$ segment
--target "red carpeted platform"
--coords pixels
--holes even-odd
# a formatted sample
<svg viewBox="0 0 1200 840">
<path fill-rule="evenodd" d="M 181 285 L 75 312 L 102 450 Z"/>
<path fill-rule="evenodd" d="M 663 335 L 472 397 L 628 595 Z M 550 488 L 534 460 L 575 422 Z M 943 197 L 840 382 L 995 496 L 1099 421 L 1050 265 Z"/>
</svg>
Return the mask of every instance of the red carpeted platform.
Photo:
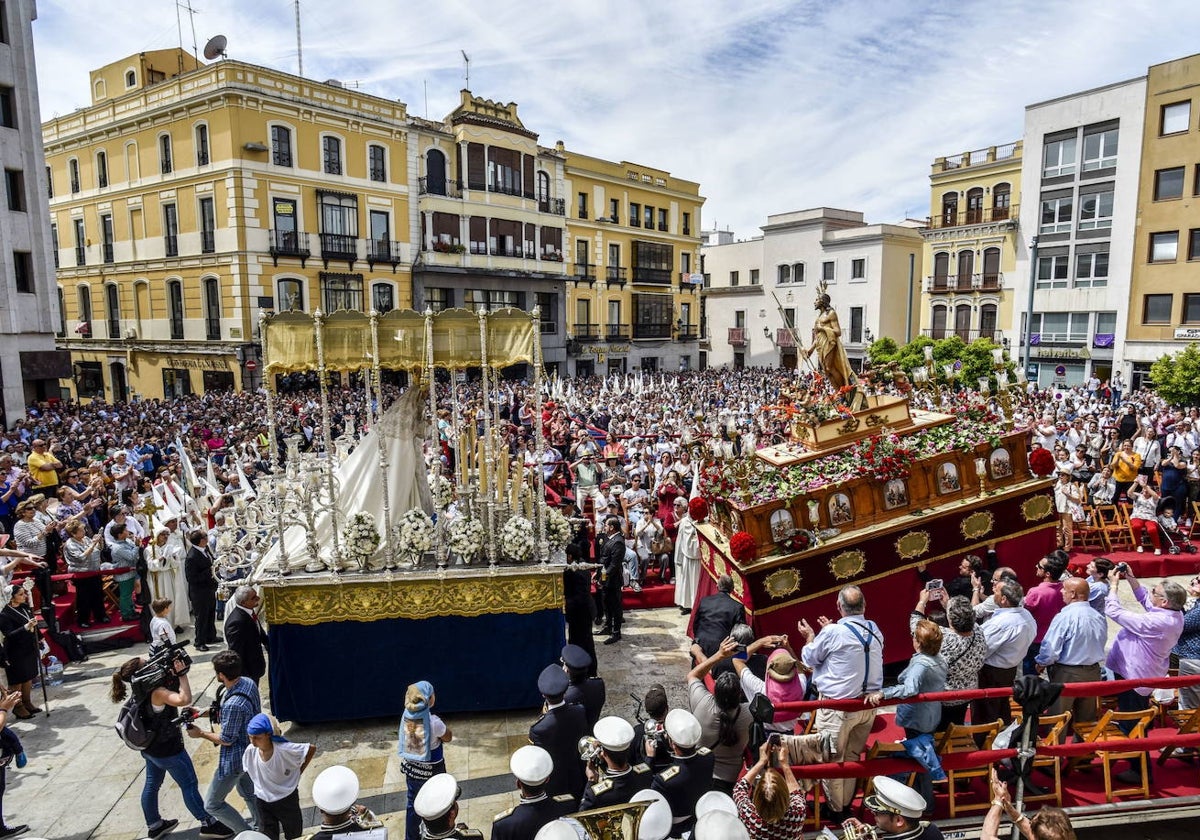
<svg viewBox="0 0 1200 840">
<path fill-rule="evenodd" d="M 625 610 L 651 609 L 672 606 L 674 602 L 675 588 L 673 584 L 666 584 L 656 581 L 648 581 L 640 593 L 627 588 L 623 591 L 622 603 Z"/>
<path fill-rule="evenodd" d="M 1080 572 L 1093 557 L 1109 557 L 1114 563 L 1127 562 L 1137 577 L 1157 577 L 1190 575 L 1200 572 L 1200 553 L 1194 554 L 1182 553 L 1174 556 L 1165 552 L 1161 555 L 1154 555 L 1151 550 L 1141 553 L 1129 549 L 1106 552 L 1095 548 L 1083 550 L 1076 548 L 1071 554 L 1071 569 Z"/>
</svg>

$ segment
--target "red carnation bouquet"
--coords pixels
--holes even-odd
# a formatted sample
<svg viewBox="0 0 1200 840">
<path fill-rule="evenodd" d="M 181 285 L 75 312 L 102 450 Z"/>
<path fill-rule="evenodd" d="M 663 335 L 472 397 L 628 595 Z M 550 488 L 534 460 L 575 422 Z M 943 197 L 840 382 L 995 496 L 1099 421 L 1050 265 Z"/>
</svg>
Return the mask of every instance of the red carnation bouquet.
<svg viewBox="0 0 1200 840">
<path fill-rule="evenodd" d="M 1032 451 L 1029 457 L 1029 462 L 1030 468 L 1034 474 L 1040 477 L 1044 477 L 1048 476 L 1055 471 L 1056 463 L 1053 456 L 1049 450 L 1045 448 L 1039 448 Z"/>
<path fill-rule="evenodd" d="M 688 506 L 688 513 L 690 518 L 697 523 L 703 522 L 709 515 L 709 506 L 707 502 L 704 498 L 697 496 L 690 500 Z"/>
<path fill-rule="evenodd" d="M 759 547 L 755 538 L 745 530 L 735 532 L 730 539 L 730 553 L 734 560 L 740 562 L 746 562 L 755 558 Z"/>
</svg>

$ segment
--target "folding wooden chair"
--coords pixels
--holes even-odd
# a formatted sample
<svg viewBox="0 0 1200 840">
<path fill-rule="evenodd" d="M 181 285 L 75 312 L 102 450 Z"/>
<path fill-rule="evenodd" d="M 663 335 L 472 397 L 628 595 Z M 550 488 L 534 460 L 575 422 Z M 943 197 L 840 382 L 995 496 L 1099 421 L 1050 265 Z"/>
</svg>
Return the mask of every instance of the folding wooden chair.
<svg viewBox="0 0 1200 840">
<path fill-rule="evenodd" d="M 1093 509 L 1106 552 L 1117 548 L 1132 547 L 1132 537 L 1127 525 L 1123 523 L 1120 509 L 1115 505 L 1095 505 Z"/>
<path fill-rule="evenodd" d="M 1024 802 L 1054 801 L 1057 807 L 1062 807 L 1062 784 L 1061 780 L 1063 760 L 1059 756 L 1039 755 L 1032 760 L 1033 769 L 1040 769 L 1053 776 L 1054 782 L 1053 790 L 1045 794 L 1033 795 L 1025 794 Z M 1054 746 L 1062 744 L 1066 733 L 1069 729 L 1072 713 L 1068 711 L 1055 715 L 1041 715 L 1038 720 L 1039 734 L 1037 740 L 1037 747 Z"/>
<path fill-rule="evenodd" d="M 1177 727 L 1179 735 L 1200 734 L 1200 709 L 1172 709 L 1166 711 L 1166 715 L 1173 723 Z M 1158 757 L 1156 763 L 1161 766 L 1178 751 L 1190 749 L 1189 757 L 1196 755 L 1196 748 L 1187 748 L 1172 746 L 1163 747 Z M 1181 758 L 1184 756 L 1175 756 Z"/>
<path fill-rule="evenodd" d="M 1093 506 L 1084 505 L 1085 519 L 1081 522 L 1074 523 L 1074 535 L 1076 545 L 1081 548 L 1096 547 L 1106 551 L 1110 549 L 1105 540 L 1103 524 L 1098 518 L 1097 512 Z"/>
<path fill-rule="evenodd" d="M 1098 750 L 1094 753 L 1102 760 L 1105 784 L 1106 802 L 1112 802 L 1114 797 L 1131 794 L 1141 794 L 1142 798 L 1149 798 L 1149 778 L 1147 754 L 1145 750 L 1127 749 Z M 1095 723 L 1076 723 L 1073 729 L 1081 742 L 1090 743 L 1103 741 L 1122 740 L 1131 742 L 1144 738 L 1159 710 L 1153 703 L 1149 709 L 1123 712 L 1107 710 Z M 1113 789 L 1112 763 L 1119 760 L 1129 760 L 1132 766 L 1139 767 L 1141 781 L 1139 786 Z M 1133 727 L 1127 735 L 1118 725 L 1123 722 L 1132 723 Z"/>
<path fill-rule="evenodd" d="M 991 745 L 1003 726 L 1003 721 L 999 719 L 990 724 L 966 725 L 952 724 L 941 736 L 937 743 L 937 751 L 944 764 L 946 756 L 956 753 L 964 753 L 990 749 Z M 960 805 L 957 801 L 957 794 L 969 792 L 971 779 L 988 779 L 991 766 L 989 762 L 976 767 L 953 769 L 946 768 L 950 815 L 953 819 L 959 812 L 984 811 L 990 809 L 990 797 L 984 797 L 985 802 Z M 982 736 L 982 745 L 975 739 Z"/>
<path fill-rule="evenodd" d="M 1127 542 L 1130 547 L 1135 548 L 1141 544 L 1134 532 L 1131 525 L 1131 519 L 1132 505 L 1127 502 L 1117 504 L 1121 525 L 1126 534 Z"/>
</svg>

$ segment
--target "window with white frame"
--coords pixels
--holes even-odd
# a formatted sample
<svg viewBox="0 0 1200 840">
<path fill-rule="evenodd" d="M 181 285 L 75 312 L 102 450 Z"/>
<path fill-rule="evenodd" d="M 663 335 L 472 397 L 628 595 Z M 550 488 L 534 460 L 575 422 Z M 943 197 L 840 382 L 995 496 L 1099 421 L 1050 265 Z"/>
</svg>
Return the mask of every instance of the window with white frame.
<svg viewBox="0 0 1200 840">
<path fill-rule="evenodd" d="M 1109 270 L 1109 253 L 1105 252 L 1083 253 L 1076 255 L 1076 267 L 1074 283 L 1074 287 L 1102 287 L 1107 285 Z"/>
<path fill-rule="evenodd" d="M 1047 289 L 1066 288 L 1068 283 L 1069 259 L 1067 254 L 1056 255 L 1039 257 L 1037 277 L 1035 289 Z"/>
<path fill-rule="evenodd" d="M 1184 101 L 1161 106 L 1160 134 L 1164 135 L 1189 131 L 1190 124 L 1190 101 Z"/>
<path fill-rule="evenodd" d="M 803 284 L 805 281 L 805 263 L 794 263 L 792 267 L 792 280 L 794 283 Z"/>
<path fill-rule="evenodd" d="M 341 142 L 339 138 L 331 136 L 324 136 L 322 140 L 323 162 L 323 171 L 327 174 L 339 175 L 342 174 L 342 163 Z"/>
<path fill-rule="evenodd" d="M 1116 334 L 1117 316 L 1117 312 L 1097 312 L 1096 317 L 1094 336 L 1103 336 L 1110 340 Z"/>
<path fill-rule="evenodd" d="M 1073 197 L 1069 195 L 1060 197 L 1046 199 L 1042 199 L 1040 232 L 1044 234 L 1053 233 L 1066 233 L 1071 231 L 1073 208 Z"/>
<path fill-rule="evenodd" d="M 791 283 L 791 266 L 787 264 L 783 264 L 778 266 L 777 272 L 778 276 L 777 282 L 781 284 Z"/>
<path fill-rule="evenodd" d="M 824 261 L 822 264 L 822 280 L 827 283 L 835 282 L 835 261 Z"/>
<path fill-rule="evenodd" d="M 277 284 L 277 299 L 276 311 L 287 311 L 292 310 L 305 311 L 305 303 L 303 289 L 303 279 L 280 279 Z"/>
<path fill-rule="evenodd" d="M 1040 343 L 1081 342 L 1087 340 L 1090 312 L 1048 312 L 1034 314 L 1031 320 L 1031 334 L 1040 337 Z"/>
<path fill-rule="evenodd" d="M 1044 145 L 1043 158 L 1043 177 L 1047 178 L 1073 174 L 1075 170 L 1077 147 L 1077 139 L 1074 135 L 1064 138 L 1048 142 Z"/>
<path fill-rule="evenodd" d="M 851 260 L 851 280 L 858 280 L 865 279 L 865 257 Z"/>
<path fill-rule="evenodd" d="M 372 144 L 368 146 L 368 173 L 370 180 L 378 182 L 386 182 L 386 151 L 383 146 L 376 144 Z"/>
<path fill-rule="evenodd" d="M 1080 230 L 1104 229 L 1112 227 L 1113 199 L 1114 194 L 1111 189 L 1103 192 L 1080 196 L 1080 210 L 1078 228 Z"/>
<path fill-rule="evenodd" d="M 271 161 L 274 166 L 290 167 L 294 164 L 291 145 L 291 129 L 281 125 L 273 125 L 270 130 L 271 144 Z"/>
<path fill-rule="evenodd" d="M 1116 127 L 1097 131 L 1089 131 L 1085 129 L 1083 141 L 1083 148 L 1082 171 L 1086 172 L 1101 169 L 1115 167 L 1117 162 L 1118 137 L 1119 131 Z"/>
<path fill-rule="evenodd" d="M 372 308 L 380 314 L 386 313 L 395 308 L 395 291 L 394 287 L 391 283 L 383 282 L 377 282 L 372 285 Z"/>
<path fill-rule="evenodd" d="M 173 170 L 173 159 L 171 138 L 169 134 L 164 134 L 159 137 L 159 146 L 160 166 L 162 174 L 170 174 Z"/>
<path fill-rule="evenodd" d="M 1178 252 L 1178 231 L 1169 231 L 1167 232 L 1158 232 L 1150 234 L 1150 262 L 1161 262 L 1176 261 Z"/>
<path fill-rule="evenodd" d="M 196 125 L 194 134 L 196 161 L 197 166 L 205 166 L 209 164 L 210 160 L 209 136 L 207 124 L 201 123 Z"/>
</svg>

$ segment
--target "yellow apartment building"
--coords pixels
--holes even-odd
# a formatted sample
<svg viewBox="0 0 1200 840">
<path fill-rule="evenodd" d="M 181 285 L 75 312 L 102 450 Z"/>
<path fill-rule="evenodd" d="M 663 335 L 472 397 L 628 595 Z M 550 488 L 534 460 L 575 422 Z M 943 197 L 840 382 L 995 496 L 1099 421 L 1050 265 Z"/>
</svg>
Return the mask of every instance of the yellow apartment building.
<svg viewBox="0 0 1200 840">
<path fill-rule="evenodd" d="M 491 101 L 462 90 L 458 107 L 440 122 L 410 118 L 410 152 L 417 189 L 412 238 L 418 249 L 413 272 L 414 297 L 419 308 L 539 308 L 546 368 L 565 376 L 693 365 L 699 312 L 695 287 L 684 281 L 698 265 L 699 184 L 674 178 L 664 171 L 626 162 L 613 162 L 568 151 L 560 141 L 553 147 L 538 145 L 538 135 L 521 122 L 517 104 Z"/>
<path fill-rule="evenodd" d="M 413 271 L 413 294 L 417 308 L 438 311 L 453 307 L 494 310 L 508 306 L 540 312 L 543 355 L 548 370 L 566 372 L 566 338 L 564 318 L 566 296 L 564 158 L 562 152 L 537 145 L 537 134 L 525 127 L 519 116 L 517 103 L 498 103 L 462 90 L 458 107 L 440 122 L 410 119 L 411 180 L 417 184 L 418 199 L 412 206 L 412 239 L 417 249 Z"/>
<path fill-rule="evenodd" d="M 613 162 L 564 150 L 559 144 L 558 152 L 565 155 L 565 183 L 571 266 L 567 305 L 569 355 L 575 360 L 569 372 L 580 375 L 605 374 L 630 370 L 674 370 L 698 367 L 700 314 L 700 212 L 704 201 L 698 183 L 674 177 L 665 171 L 626 161 Z"/>
<path fill-rule="evenodd" d="M 68 389 L 78 397 L 157 398 L 222 389 L 258 387 L 262 375 L 257 330 L 259 312 L 282 309 L 383 311 L 412 304 L 407 112 L 402 103 L 232 60 L 203 64 L 185 51 L 173 49 L 136 54 L 91 72 L 91 105 L 43 124 L 54 250 L 61 312 L 57 343 L 72 354 L 73 376 Z"/>
<path fill-rule="evenodd" d="M 938 339 L 958 334 L 966 343 L 982 337 L 1007 345 L 1018 338 L 1003 331 L 1006 326 L 1013 324 L 1013 285 L 1020 240 L 1018 225 L 1023 142 L 1017 142 L 935 159 L 931 174 L 931 212 L 922 233 L 925 243 L 924 262 L 931 274 L 925 277 L 921 293 L 920 322 L 922 334 Z"/>
<path fill-rule="evenodd" d="M 1130 382 L 1136 386 L 1148 374 L 1151 363 L 1162 356 L 1183 349 L 1189 342 L 1200 341 L 1200 54 L 1152 66 L 1148 70 L 1128 322 L 1124 354 L 1131 367 Z"/>
</svg>

